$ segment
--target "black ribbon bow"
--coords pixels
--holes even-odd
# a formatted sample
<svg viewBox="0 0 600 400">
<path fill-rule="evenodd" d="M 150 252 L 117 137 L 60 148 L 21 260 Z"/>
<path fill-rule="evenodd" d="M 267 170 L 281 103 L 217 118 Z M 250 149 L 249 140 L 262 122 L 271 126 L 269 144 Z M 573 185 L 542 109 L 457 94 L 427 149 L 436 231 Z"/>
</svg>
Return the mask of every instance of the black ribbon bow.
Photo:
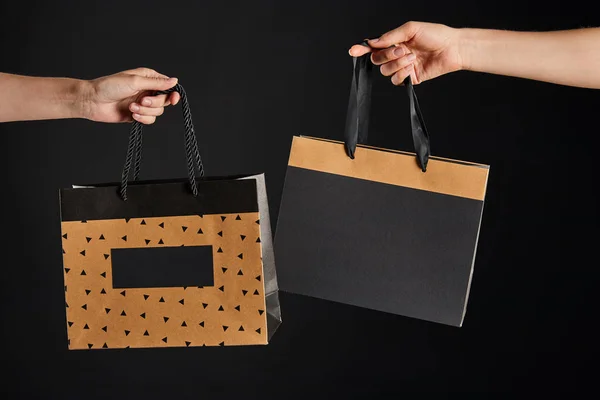
<svg viewBox="0 0 600 400">
<path fill-rule="evenodd" d="M 365 144 L 368 137 L 372 82 L 372 73 L 373 65 L 370 58 L 370 52 L 362 56 L 353 58 L 354 68 L 349 100 L 344 138 L 346 150 L 349 157 L 354 160 L 357 144 Z M 418 164 L 424 173 L 426 170 L 430 154 L 430 141 L 410 75 L 404 81 L 404 85 L 407 89 L 410 105 L 410 116 L 413 142 Z M 363 45 L 368 46 L 367 42 L 362 42 Z"/>
</svg>

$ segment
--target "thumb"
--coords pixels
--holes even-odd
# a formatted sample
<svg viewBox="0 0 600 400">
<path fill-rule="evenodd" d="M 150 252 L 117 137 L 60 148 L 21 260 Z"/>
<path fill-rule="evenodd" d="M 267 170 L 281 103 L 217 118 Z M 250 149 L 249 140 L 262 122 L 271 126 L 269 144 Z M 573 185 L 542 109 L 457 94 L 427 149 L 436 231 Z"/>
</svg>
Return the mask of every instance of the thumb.
<svg viewBox="0 0 600 400">
<path fill-rule="evenodd" d="M 378 38 L 367 40 L 370 47 L 379 49 L 383 48 L 387 48 L 396 44 L 408 41 L 416 34 L 416 27 L 414 23 L 408 22 L 399 27 L 395 29 L 385 33 Z"/>
<path fill-rule="evenodd" d="M 131 86 L 136 90 L 153 90 L 157 91 L 166 90 L 171 88 L 177 84 L 178 80 L 177 78 L 149 77 L 137 76 L 133 76 Z"/>
</svg>

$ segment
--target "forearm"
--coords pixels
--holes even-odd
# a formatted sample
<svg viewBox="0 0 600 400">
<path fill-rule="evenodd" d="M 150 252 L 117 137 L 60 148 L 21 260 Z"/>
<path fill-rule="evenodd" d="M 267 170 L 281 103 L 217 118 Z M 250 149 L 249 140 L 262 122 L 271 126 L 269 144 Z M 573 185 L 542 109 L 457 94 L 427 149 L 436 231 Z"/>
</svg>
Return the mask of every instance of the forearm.
<svg viewBox="0 0 600 400">
<path fill-rule="evenodd" d="M 464 69 L 474 71 L 531 79 L 565 85 L 592 88 L 600 88 L 600 28 L 593 28 L 548 32 L 522 32 L 460 28 L 460 53 Z"/>
<path fill-rule="evenodd" d="M 0 122 L 72 118 L 83 118 L 84 110 L 83 110 L 86 82 L 81 80 L 66 78 L 53 78 L 31 77 L 0 73 Z"/>
</svg>

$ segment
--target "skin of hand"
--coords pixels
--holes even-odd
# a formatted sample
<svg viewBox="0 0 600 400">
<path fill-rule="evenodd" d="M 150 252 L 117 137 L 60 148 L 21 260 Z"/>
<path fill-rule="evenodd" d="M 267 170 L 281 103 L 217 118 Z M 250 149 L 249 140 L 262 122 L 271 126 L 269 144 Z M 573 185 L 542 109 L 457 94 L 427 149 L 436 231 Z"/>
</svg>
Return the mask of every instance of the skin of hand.
<svg viewBox="0 0 600 400">
<path fill-rule="evenodd" d="M 154 91 L 168 90 L 177 84 L 177 78 L 170 78 L 149 68 L 138 68 L 91 80 L 83 91 L 82 101 L 84 118 L 94 121 L 112 123 L 129 122 L 133 119 L 145 124 L 153 124 L 158 116 L 162 115 L 166 106 L 178 104 L 180 97 L 179 93 L 175 92 L 165 95 L 152 95 Z"/>
<path fill-rule="evenodd" d="M 375 65 L 380 66 L 380 71 L 384 76 L 389 77 L 394 85 L 401 85 L 406 77 L 410 75 L 413 84 L 418 84 L 442 75 L 462 69 L 463 65 L 459 49 L 459 30 L 440 24 L 417 22 L 409 22 L 382 35 L 378 38 L 368 40 L 369 47 L 361 45 L 353 45 L 349 51 L 350 55 L 356 57 L 371 52 L 371 60 Z"/>
<path fill-rule="evenodd" d="M 391 78 L 392 84 L 401 85 L 409 74 L 414 85 L 454 71 L 466 70 L 522 78 L 575 87 L 600 89 L 600 28 L 587 28 L 542 32 L 524 32 L 488 29 L 454 28 L 439 24 L 420 22 L 408 22 L 403 25 L 376 38 L 368 41 L 369 47 L 355 44 L 349 51 L 351 56 L 357 57 L 371 52 L 371 59 L 374 64 L 379 66 L 382 74 Z"/>
<path fill-rule="evenodd" d="M 177 78 L 170 78 L 149 68 L 137 68 L 91 80 L 83 80 L 68 78 L 34 77 L 0 73 L 0 122 L 43 120 L 71 118 L 80 118 L 98 122 L 113 123 L 136 121 L 146 124 L 154 123 L 157 117 L 163 114 L 165 107 L 177 104 L 180 99 L 179 93 L 175 92 L 165 95 L 154 95 L 155 92 L 170 89 L 178 83 Z"/>
</svg>

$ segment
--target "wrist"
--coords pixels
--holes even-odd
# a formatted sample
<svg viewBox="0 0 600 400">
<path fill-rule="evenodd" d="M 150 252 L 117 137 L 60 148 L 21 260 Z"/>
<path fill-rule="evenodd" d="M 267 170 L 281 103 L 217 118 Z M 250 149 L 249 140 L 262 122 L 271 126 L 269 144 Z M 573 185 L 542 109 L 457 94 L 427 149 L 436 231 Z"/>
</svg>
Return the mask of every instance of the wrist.
<svg viewBox="0 0 600 400">
<path fill-rule="evenodd" d="M 473 55 L 477 53 L 475 49 L 476 45 L 476 29 L 466 28 L 459 28 L 457 31 L 457 51 L 459 55 L 460 63 L 460 70 L 473 71 Z"/>
<path fill-rule="evenodd" d="M 66 112 L 70 118 L 89 119 L 89 116 L 91 108 L 91 101 L 92 97 L 91 94 L 93 90 L 91 83 L 89 81 L 76 79 L 67 79 L 67 82 L 62 93 L 62 102 L 66 108 Z"/>
</svg>

